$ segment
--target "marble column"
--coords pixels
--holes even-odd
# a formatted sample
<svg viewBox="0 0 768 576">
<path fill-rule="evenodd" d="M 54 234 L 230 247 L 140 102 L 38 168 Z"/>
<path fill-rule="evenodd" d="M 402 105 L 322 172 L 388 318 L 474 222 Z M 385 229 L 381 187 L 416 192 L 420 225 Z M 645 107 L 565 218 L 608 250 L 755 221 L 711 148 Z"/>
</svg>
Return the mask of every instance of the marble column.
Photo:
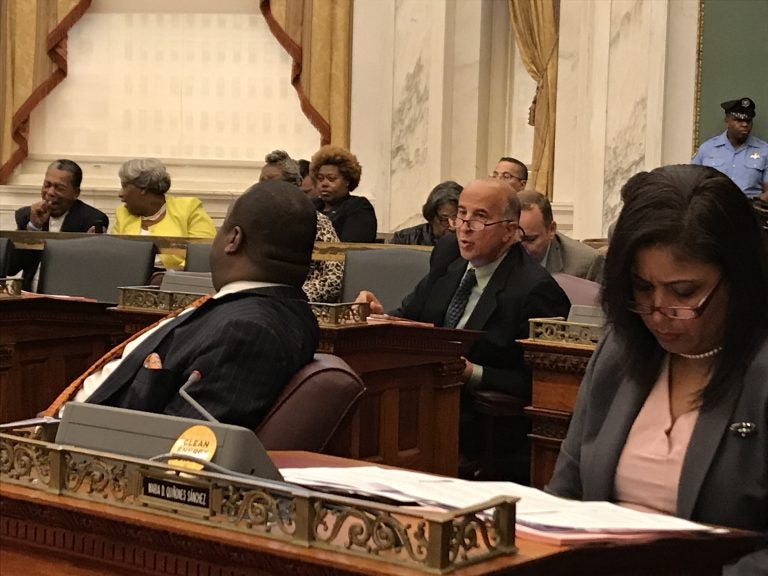
<svg viewBox="0 0 768 576">
<path fill-rule="evenodd" d="M 663 163 L 686 161 L 690 156 L 690 137 L 693 127 L 693 97 L 695 61 L 697 4 L 696 0 L 610 0 L 562 0 L 561 19 L 554 196 L 556 201 L 574 203 L 574 237 L 603 236 L 620 209 L 620 188 L 632 174 L 659 166 Z"/>
<path fill-rule="evenodd" d="M 464 183 L 488 170 L 489 127 L 494 108 L 504 105 L 499 99 L 491 99 L 489 87 L 494 68 L 492 35 L 495 13 L 504 8 L 506 0 L 430 0 L 400 0 L 389 2 L 358 0 L 355 5 L 353 44 L 351 148 L 364 166 L 360 193 L 369 196 L 376 208 L 380 231 L 389 231 L 422 222 L 421 207 L 431 188 L 441 181 L 451 179 Z"/>
</svg>

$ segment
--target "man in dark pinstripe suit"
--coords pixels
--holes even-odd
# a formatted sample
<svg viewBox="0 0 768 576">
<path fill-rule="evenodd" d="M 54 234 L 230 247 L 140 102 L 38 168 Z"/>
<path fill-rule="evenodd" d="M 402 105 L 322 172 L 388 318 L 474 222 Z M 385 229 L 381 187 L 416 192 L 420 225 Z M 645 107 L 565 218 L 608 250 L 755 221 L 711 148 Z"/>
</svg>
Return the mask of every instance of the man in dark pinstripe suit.
<svg viewBox="0 0 768 576">
<path fill-rule="evenodd" d="M 126 347 L 121 358 L 109 363 L 84 381 L 75 399 L 94 403 L 200 419 L 200 414 L 177 393 L 195 370 L 200 371 L 201 379 L 187 387 L 188 394 L 221 422 L 255 428 L 292 375 L 312 359 L 318 342 L 319 330 L 301 287 L 309 268 L 316 230 L 316 213 L 310 201 L 295 187 L 281 181 L 267 181 L 253 186 L 234 203 L 212 245 L 211 268 L 216 295 L 198 308 L 184 313 L 146 333 Z"/>
</svg>

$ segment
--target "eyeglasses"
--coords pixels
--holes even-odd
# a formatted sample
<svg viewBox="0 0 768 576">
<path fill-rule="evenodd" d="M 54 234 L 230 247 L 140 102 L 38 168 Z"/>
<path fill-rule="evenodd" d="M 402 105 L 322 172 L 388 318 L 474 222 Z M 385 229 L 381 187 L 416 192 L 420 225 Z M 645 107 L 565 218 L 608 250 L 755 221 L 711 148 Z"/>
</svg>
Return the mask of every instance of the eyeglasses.
<svg viewBox="0 0 768 576">
<path fill-rule="evenodd" d="M 465 219 L 457 216 L 457 217 L 448 219 L 450 226 L 454 229 L 459 228 L 462 224 L 466 224 L 470 231 L 483 231 L 486 227 L 495 225 L 500 223 L 513 222 L 516 220 L 508 219 L 491 222 L 486 222 L 478 220 Z"/>
<path fill-rule="evenodd" d="M 627 302 L 627 308 L 632 312 L 642 315 L 649 315 L 656 311 L 669 318 L 680 320 L 691 320 L 699 317 L 703 314 L 716 291 L 722 283 L 723 278 L 722 276 L 715 285 L 700 301 L 697 306 L 658 306 L 631 301 Z"/>
<path fill-rule="evenodd" d="M 440 224 L 444 225 L 448 225 L 453 217 L 451 216 L 444 216 L 437 214 L 436 213 L 435 217 Z"/>
<path fill-rule="evenodd" d="M 514 179 L 519 180 L 517 181 L 523 182 L 524 180 L 516 175 L 509 172 L 503 172 L 501 173 L 494 171 L 491 176 L 491 177 L 495 179 L 499 179 L 507 181 Z"/>
</svg>

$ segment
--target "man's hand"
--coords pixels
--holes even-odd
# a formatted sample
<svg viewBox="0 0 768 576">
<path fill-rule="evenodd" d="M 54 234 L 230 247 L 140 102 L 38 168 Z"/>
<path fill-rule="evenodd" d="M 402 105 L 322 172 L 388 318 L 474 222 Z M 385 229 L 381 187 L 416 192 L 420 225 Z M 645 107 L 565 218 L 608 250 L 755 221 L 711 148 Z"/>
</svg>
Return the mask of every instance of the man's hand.
<svg viewBox="0 0 768 576">
<path fill-rule="evenodd" d="M 30 222 L 34 228 L 42 229 L 46 222 L 48 222 L 50 216 L 49 209 L 49 203 L 45 200 L 40 200 L 30 206 Z"/>
<path fill-rule="evenodd" d="M 466 357 L 462 357 L 465 363 L 465 366 L 462 375 L 462 382 L 467 383 L 473 372 L 473 363 L 469 361 Z"/>
<path fill-rule="evenodd" d="M 764 191 L 757 197 L 762 201 L 768 203 L 768 189 L 766 189 L 765 190 L 766 186 L 764 186 Z"/>
<path fill-rule="evenodd" d="M 358 295 L 355 300 L 356 303 L 367 303 L 370 305 L 370 309 L 371 313 L 376 314 L 381 314 L 384 312 L 383 307 L 381 303 L 378 299 L 372 292 L 363 290 Z"/>
</svg>

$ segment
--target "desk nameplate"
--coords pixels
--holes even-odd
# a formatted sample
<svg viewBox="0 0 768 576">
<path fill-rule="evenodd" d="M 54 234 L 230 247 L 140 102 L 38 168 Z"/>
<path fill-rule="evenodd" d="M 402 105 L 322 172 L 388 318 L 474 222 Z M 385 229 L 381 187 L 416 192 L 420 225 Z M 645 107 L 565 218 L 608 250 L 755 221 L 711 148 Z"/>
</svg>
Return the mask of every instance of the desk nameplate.
<svg viewBox="0 0 768 576">
<path fill-rule="evenodd" d="M 167 476 L 149 473 L 140 474 L 140 491 L 138 497 L 138 501 L 152 508 L 175 510 L 183 509 L 191 515 L 207 518 L 211 516 L 211 488 L 203 484 L 183 482 L 175 479 L 175 472 Z"/>
</svg>

